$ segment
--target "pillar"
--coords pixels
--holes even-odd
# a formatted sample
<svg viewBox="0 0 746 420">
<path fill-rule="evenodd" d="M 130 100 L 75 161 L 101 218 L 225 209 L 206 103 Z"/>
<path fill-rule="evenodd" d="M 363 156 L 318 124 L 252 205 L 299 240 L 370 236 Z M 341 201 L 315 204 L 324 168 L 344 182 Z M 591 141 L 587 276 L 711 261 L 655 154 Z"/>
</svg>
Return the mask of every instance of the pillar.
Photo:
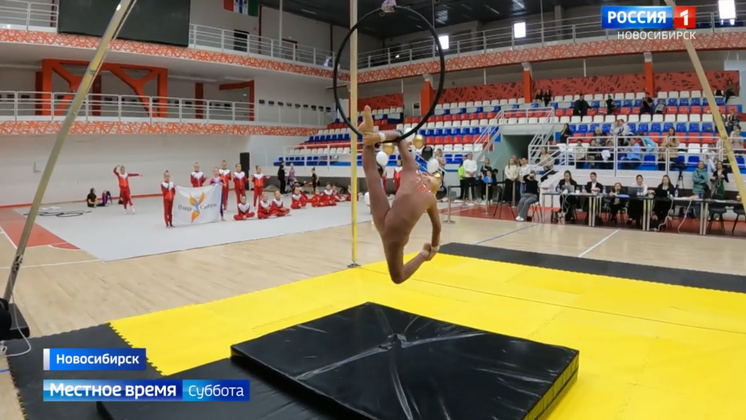
<svg viewBox="0 0 746 420">
<path fill-rule="evenodd" d="M 249 104 L 248 121 L 255 121 L 255 106 L 254 102 L 255 98 L 254 94 L 255 90 L 255 80 L 250 80 L 250 81 L 234 83 L 222 84 L 218 87 L 220 91 L 233 90 L 246 90 L 247 102 Z"/>
<path fill-rule="evenodd" d="M 554 21 L 555 29 L 557 40 L 563 39 L 563 32 L 562 34 L 563 29 L 562 28 L 564 24 L 564 8 L 560 5 L 556 5 L 554 8 Z"/>
<path fill-rule="evenodd" d="M 91 114 L 91 116 L 101 116 L 101 105 L 103 101 L 102 90 L 102 78 L 100 73 L 94 80 L 91 89 L 91 93 L 89 105 Z"/>
<path fill-rule="evenodd" d="M 195 104 L 195 119 L 204 119 L 204 108 L 205 104 L 204 99 L 204 83 L 195 83 L 195 90 L 194 94 Z"/>
<path fill-rule="evenodd" d="M 435 93 L 435 92 L 432 86 L 432 76 L 429 74 L 424 74 L 424 83 L 420 93 L 420 109 L 421 117 L 423 114 L 423 110 L 429 110 L 430 104 L 432 103 Z"/>
<path fill-rule="evenodd" d="M 101 67 L 100 73 L 109 72 L 120 79 L 131 88 L 150 116 L 163 118 L 167 117 L 168 71 L 164 68 L 112 63 L 104 63 Z M 90 63 L 86 62 L 68 60 L 44 59 L 42 63 L 42 91 L 45 97 L 42 102 L 41 111 L 43 115 L 64 115 L 66 106 L 73 99 L 82 79 L 82 75 L 70 71 L 67 67 L 74 67 L 85 68 Z M 57 106 L 56 110 L 51 109 L 53 81 L 54 74 L 58 75 L 68 83 L 67 93 L 60 101 L 54 102 Z M 157 97 L 155 103 L 155 110 L 151 109 L 151 105 L 145 93 L 145 85 L 153 79 L 157 84 Z M 94 84 L 92 88 L 92 98 L 101 93 L 101 83 L 99 74 L 98 83 L 94 78 Z M 128 70 L 141 71 L 146 71 L 146 75 L 139 77 L 134 77 L 127 73 Z M 97 111 L 100 113 L 100 106 Z"/>
<path fill-rule="evenodd" d="M 532 76 L 532 68 L 529 62 L 522 63 L 523 69 L 523 95 L 525 103 L 531 103 L 533 99 L 532 90 L 532 83 L 533 85 Z"/>
<path fill-rule="evenodd" d="M 644 71 L 645 87 L 645 91 L 652 97 L 656 97 L 654 82 L 653 65 L 651 52 L 644 52 Z"/>
<path fill-rule="evenodd" d="M 35 73 L 35 92 L 37 92 L 35 95 L 35 115 L 42 115 L 42 100 L 44 95 L 40 92 L 44 92 L 43 79 L 43 73 L 40 71 Z"/>
</svg>

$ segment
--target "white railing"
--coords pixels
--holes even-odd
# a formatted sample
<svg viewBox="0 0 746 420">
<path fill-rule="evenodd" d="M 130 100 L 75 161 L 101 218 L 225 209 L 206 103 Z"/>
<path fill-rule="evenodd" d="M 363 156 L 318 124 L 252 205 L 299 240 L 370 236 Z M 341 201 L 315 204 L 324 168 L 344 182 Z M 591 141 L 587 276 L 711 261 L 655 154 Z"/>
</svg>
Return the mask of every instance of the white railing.
<svg viewBox="0 0 746 420">
<path fill-rule="evenodd" d="M 90 94 L 86 98 L 77 116 L 77 120 L 122 121 L 201 122 L 246 125 L 261 123 L 302 126 L 324 126 L 332 121 L 332 115 L 322 110 L 261 105 L 218 100 L 199 100 L 183 98 L 161 97 L 143 97 L 131 95 Z M 43 121 L 64 119 L 73 95 L 66 92 L 47 93 L 43 92 L 0 92 L 0 121 Z"/>
<path fill-rule="evenodd" d="M 522 38 L 515 37 L 511 26 L 495 29 L 453 36 L 449 40 L 449 48 L 444 53 L 449 57 L 475 55 L 504 50 L 523 49 L 533 47 L 585 42 L 596 39 L 610 40 L 618 38 L 620 31 L 603 29 L 601 15 L 574 18 L 526 24 L 526 36 Z M 423 60 L 432 60 L 437 56 L 433 40 L 428 40 L 359 54 L 359 69 L 395 66 Z M 743 27 L 732 26 L 728 21 L 724 22 L 720 21 L 717 6 L 714 1 L 712 6 L 698 6 L 697 22 L 700 26 L 699 33 L 711 33 L 724 31 L 743 30 Z M 738 3 L 736 7 L 738 20 L 746 20 L 745 3 Z"/>
<path fill-rule="evenodd" d="M 624 137 L 600 136 L 593 139 L 596 144 L 588 144 L 588 137 L 570 138 L 568 144 L 556 146 L 529 146 L 529 156 L 539 156 L 529 163 L 538 170 L 549 162 L 556 172 L 575 169 L 584 170 L 606 171 L 617 176 L 622 171 L 654 170 L 665 172 L 675 179 L 678 177 L 678 172 L 694 167 L 699 162 L 705 162 L 707 170 L 712 171 L 716 161 L 724 162 L 727 155 L 723 147 L 713 137 L 694 143 L 691 138 L 682 136 L 673 137 L 679 145 L 675 147 L 666 147 L 665 143 L 656 146 L 641 144 L 638 150 L 626 144 L 632 140 L 639 141 L 647 136 L 630 136 Z M 737 155 L 737 164 L 740 169 L 744 170 L 743 139 L 741 139 L 741 146 L 733 148 Z M 542 148 L 549 153 L 545 156 L 541 156 Z M 582 145 L 577 144 L 578 140 L 583 141 Z"/>
<path fill-rule="evenodd" d="M 308 46 L 250 34 L 242 35 L 233 30 L 223 29 L 194 24 L 190 24 L 189 35 L 189 47 L 192 48 L 246 56 L 262 56 L 278 60 L 331 68 L 333 64 L 333 52 Z M 56 32 L 58 17 L 58 9 L 56 4 L 30 2 L 19 0 L 4 0 L 0 7 L 0 28 L 7 29 L 28 30 Z M 348 60 L 342 59 L 342 67 L 347 68 L 346 64 Z"/>
<path fill-rule="evenodd" d="M 539 23 L 527 23 L 526 37 L 519 39 L 515 38 L 511 27 L 483 31 L 450 37 L 450 48 L 445 52 L 449 56 L 477 55 L 504 50 L 582 42 L 597 39 L 617 39 L 618 31 L 602 29 L 600 16 L 596 15 Z M 255 35 L 239 35 L 233 30 L 190 24 L 190 48 L 249 56 L 262 56 L 282 61 L 294 62 L 332 69 L 335 52 Z M 58 11 L 55 4 L 29 2 L 20 0 L 5 0 L 0 7 L 0 28 L 56 32 Z M 436 56 L 433 42 L 429 40 L 405 45 L 399 48 L 388 48 L 359 54 L 359 69 L 394 66 L 422 60 L 431 60 Z M 697 22 L 705 27 L 697 30 L 702 33 L 743 30 L 719 19 L 716 5 L 708 6 L 698 6 Z M 746 19 L 745 3 L 737 3 L 736 8 L 738 20 Z M 348 69 L 348 57 L 342 57 L 342 68 Z"/>
</svg>

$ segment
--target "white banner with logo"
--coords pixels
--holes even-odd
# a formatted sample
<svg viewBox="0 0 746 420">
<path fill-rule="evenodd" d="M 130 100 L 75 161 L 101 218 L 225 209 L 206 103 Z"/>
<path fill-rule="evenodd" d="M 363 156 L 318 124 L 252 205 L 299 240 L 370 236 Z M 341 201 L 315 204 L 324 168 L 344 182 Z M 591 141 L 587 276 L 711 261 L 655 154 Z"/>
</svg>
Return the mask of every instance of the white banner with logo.
<svg viewBox="0 0 746 420">
<path fill-rule="evenodd" d="M 220 186 L 209 186 L 197 188 L 190 188 L 177 186 L 174 199 L 173 214 L 173 225 L 181 226 L 210 223 L 220 221 L 220 216 L 221 198 L 222 190 Z"/>
</svg>

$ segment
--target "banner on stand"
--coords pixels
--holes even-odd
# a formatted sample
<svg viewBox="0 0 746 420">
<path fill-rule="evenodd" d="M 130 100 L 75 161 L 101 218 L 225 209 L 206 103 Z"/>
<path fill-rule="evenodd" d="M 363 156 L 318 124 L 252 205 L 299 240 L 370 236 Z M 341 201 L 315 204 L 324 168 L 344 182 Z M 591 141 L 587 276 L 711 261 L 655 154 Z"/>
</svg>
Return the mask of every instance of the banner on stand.
<svg viewBox="0 0 746 420">
<path fill-rule="evenodd" d="M 220 213 L 222 188 L 219 186 L 210 186 L 197 188 L 177 187 L 174 199 L 173 214 L 173 224 L 182 226 L 218 222 L 220 219 Z"/>
</svg>

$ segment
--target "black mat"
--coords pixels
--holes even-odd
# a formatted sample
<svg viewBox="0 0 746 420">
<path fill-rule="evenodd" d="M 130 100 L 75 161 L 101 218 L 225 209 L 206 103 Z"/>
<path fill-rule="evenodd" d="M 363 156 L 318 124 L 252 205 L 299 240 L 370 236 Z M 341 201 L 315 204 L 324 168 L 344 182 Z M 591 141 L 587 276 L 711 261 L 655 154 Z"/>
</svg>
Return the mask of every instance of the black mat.
<svg viewBox="0 0 746 420">
<path fill-rule="evenodd" d="M 20 309 L 13 302 L 9 306 L 9 312 L 11 316 L 11 328 L 7 340 L 12 340 L 21 339 L 24 337 L 30 337 L 31 334 L 30 329 Z"/>
<path fill-rule="evenodd" d="M 8 359 L 10 372 L 20 395 L 21 404 L 28 420 L 102 420 L 97 413 L 95 403 L 57 403 L 43 402 L 43 379 L 152 379 L 161 377 L 150 365 L 146 371 L 135 371 L 93 372 L 87 371 L 43 372 L 43 348 L 130 348 L 107 324 L 99 326 L 56 335 L 30 339 L 32 349 L 29 354 Z M 28 349 L 24 340 L 8 342 L 9 353 L 19 353 Z"/>
<path fill-rule="evenodd" d="M 637 280 L 705 289 L 741 293 L 746 293 L 746 276 L 742 276 L 695 271 L 607 261 L 511 250 L 484 246 L 455 243 L 450 243 L 441 247 L 439 252 L 444 254 L 539 267 L 559 270 Z M 697 259 L 696 255 L 686 257 Z"/>
<path fill-rule="evenodd" d="M 248 379 L 250 383 L 251 402 L 215 402 L 193 403 L 169 402 L 129 402 L 123 403 L 109 402 L 96 404 L 105 419 L 112 420 L 226 420 L 348 420 L 346 418 L 294 401 L 294 397 L 264 383 L 259 376 L 250 373 L 226 359 L 185 371 L 168 377 L 168 379 L 184 380 L 191 379 Z"/>
<path fill-rule="evenodd" d="M 547 409 L 562 389 L 574 377 L 578 367 L 578 351 L 476 330 L 423 317 L 369 303 L 267 335 L 232 347 L 232 357 L 252 371 L 267 369 L 275 372 L 275 386 L 310 388 L 321 399 L 331 400 L 355 413 L 377 420 L 513 420 L 536 419 Z"/>
</svg>

